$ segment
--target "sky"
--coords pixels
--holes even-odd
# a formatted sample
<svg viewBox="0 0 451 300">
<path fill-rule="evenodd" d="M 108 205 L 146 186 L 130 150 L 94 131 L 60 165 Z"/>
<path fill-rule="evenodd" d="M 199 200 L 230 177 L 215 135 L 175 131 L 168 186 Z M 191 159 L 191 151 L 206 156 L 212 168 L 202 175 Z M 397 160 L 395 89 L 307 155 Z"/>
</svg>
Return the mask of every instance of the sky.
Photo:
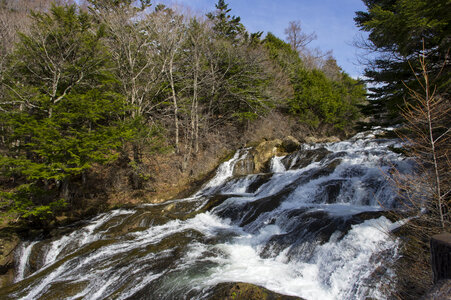
<svg viewBox="0 0 451 300">
<path fill-rule="evenodd" d="M 362 77 L 364 67 L 358 64 L 358 55 L 360 51 L 352 45 L 354 40 L 363 35 L 354 24 L 355 11 L 366 11 L 365 6 L 361 0 L 226 0 L 232 15 L 239 16 L 249 32 L 263 31 L 264 33 L 271 32 L 280 38 L 285 39 L 284 29 L 288 27 L 290 21 L 300 20 L 305 33 L 317 32 L 317 40 L 313 41 L 309 46 L 313 48 L 317 47 L 324 52 L 332 50 L 339 66 L 354 78 Z M 214 10 L 217 0 L 161 0 L 153 2 L 163 2 L 168 5 L 180 5 L 191 8 L 196 12 L 203 14 Z"/>
</svg>

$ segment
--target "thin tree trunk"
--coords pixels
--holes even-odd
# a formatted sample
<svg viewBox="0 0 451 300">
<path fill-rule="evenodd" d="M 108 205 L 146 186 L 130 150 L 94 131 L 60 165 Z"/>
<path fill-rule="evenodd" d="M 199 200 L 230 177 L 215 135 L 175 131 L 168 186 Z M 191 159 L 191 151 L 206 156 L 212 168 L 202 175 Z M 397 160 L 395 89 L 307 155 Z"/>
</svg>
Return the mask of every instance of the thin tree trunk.
<svg viewBox="0 0 451 300">
<path fill-rule="evenodd" d="M 198 53 L 196 53 L 195 62 L 194 78 L 193 89 L 193 112 L 192 123 L 192 127 L 194 138 L 194 152 L 197 154 L 199 150 L 198 135 L 198 81 L 199 61 L 199 57 Z"/>
<path fill-rule="evenodd" d="M 174 82 L 173 71 L 173 58 L 170 59 L 169 66 L 170 84 L 171 88 L 173 101 L 174 111 L 174 115 L 175 135 L 175 143 L 176 153 L 179 153 L 180 149 L 179 148 L 179 130 L 178 113 L 178 109 L 177 100 Z"/>
<path fill-rule="evenodd" d="M 437 159 L 437 155 L 435 147 L 435 140 L 433 134 L 433 129 L 431 111 L 431 101 L 433 100 L 430 95 L 429 86 L 429 82 L 425 64 L 424 60 L 424 56 L 421 61 L 423 69 L 423 75 L 425 82 L 425 93 L 426 91 L 425 99 L 427 111 L 427 116 L 428 128 L 429 140 L 431 145 L 431 149 L 433 160 L 433 164 L 436 184 L 435 185 L 436 193 L 438 201 L 440 219 L 441 225 L 444 230 L 445 227 L 442 203 L 441 186 L 440 177 Z"/>
</svg>

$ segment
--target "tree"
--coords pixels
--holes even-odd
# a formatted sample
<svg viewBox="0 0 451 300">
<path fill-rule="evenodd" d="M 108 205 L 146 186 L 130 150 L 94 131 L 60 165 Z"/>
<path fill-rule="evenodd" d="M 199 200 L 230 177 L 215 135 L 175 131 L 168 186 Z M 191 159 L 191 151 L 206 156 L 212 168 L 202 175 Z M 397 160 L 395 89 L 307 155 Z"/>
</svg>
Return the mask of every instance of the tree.
<svg viewBox="0 0 451 300">
<path fill-rule="evenodd" d="M 296 51 L 292 49 L 290 45 L 277 38 L 269 33 L 263 42 L 269 51 L 271 57 L 282 69 L 289 77 L 293 93 L 286 101 L 286 109 L 301 122 L 316 130 L 328 125 L 338 130 L 345 130 L 350 129 L 359 116 L 357 105 L 362 104 L 365 100 L 365 88 L 362 83 L 349 77 L 348 75 L 340 70 L 334 70 L 336 76 L 339 79 L 335 81 L 330 78 L 322 71 L 318 69 L 311 70 L 305 67 L 305 64 Z"/>
<path fill-rule="evenodd" d="M 4 178 L 9 178 L 15 184 L 12 190 L 2 193 L 3 204 L 23 218 L 37 218 L 45 219 L 52 216 L 55 209 L 71 199 L 70 192 L 70 181 L 77 176 L 82 176 L 95 164 L 109 162 L 117 158 L 117 150 L 125 139 L 133 135 L 133 129 L 125 127 L 119 120 L 124 115 L 126 107 L 123 97 L 119 94 L 114 92 L 117 82 L 109 71 L 110 61 L 102 41 L 104 30 L 95 27 L 90 16 L 86 13 L 77 11 L 75 6 L 53 6 L 49 13 L 32 13 L 33 29 L 29 35 L 22 33 L 6 83 L 9 91 L 2 103 L 5 108 L 0 119 L 5 139 L 0 160 L 1 174 Z"/>
<path fill-rule="evenodd" d="M 449 155 L 450 151 L 451 125 L 450 113 L 451 109 L 449 99 L 445 98 L 431 81 L 426 56 L 420 56 L 419 63 L 420 69 L 411 69 L 418 75 L 417 80 L 422 91 L 413 90 L 408 88 L 411 97 L 402 110 L 402 116 L 405 121 L 404 127 L 398 133 L 405 145 L 405 153 L 416 163 L 412 174 L 402 174 L 396 171 L 390 178 L 399 192 L 400 211 L 394 213 L 396 218 L 408 220 L 401 229 L 402 240 L 400 257 L 396 263 L 396 272 L 397 290 L 403 299 L 417 299 L 419 294 L 424 293 L 432 287 L 430 240 L 433 235 L 451 230 L 451 183 L 449 173 L 451 166 Z"/>
<path fill-rule="evenodd" d="M 368 42 L 359 45 L 371 53 L 375 58 L 370 60 L 368 66 L 365 71 L 365 75 L 373 86 L 370 90 L 373 98 L 372 105 L 367 108 L 367 113 L 381 116 L 380 111 L 384 112 L 386 121 L 396 122 L 400 121 L 399 107 L 404 106 L 404 99 L 408 99 L 409 88 L 416 90 L 421 89 L 411 71 L 410 65 L 419 67 L 417 57 L 422 54 L 428 56 L 430 77 L 441 91 L 445 94 L 449 93 L 450 80 L 451 76 L 448 56 L 451 42 L 449 37 L 451 33 L 451 2 L 447 0 L 433 0 L 429 1 L 417 0 L 363 0 L 368 10 L 356 12 L 355 22 L 360 29 L 369 33 Z"/>
<path fill-rule="evenodd" d="M 150 16 L 155 27 L 155 41 L 157 44 L 157 51 L 159 51 L 159 59 L 163 61 L 163 73 L 165 76 L 169 86 L 169 97 L 172 101 L 174 127 L 175 131 L 175 149 L 177 154 L 180 150 L 180 135 L 179 112 L 179 97 L 177 89 L 177 74 L 176 74 L 178 59 L 183 50 L 182 46 L 186 37 L 185 25 L 183 21 L 183 17 L 171 9 L 160 6 L 156 10 L 151 16 Z"/>
<path fill-rule="evenodd" d="M 218 2 L 215 6 L 217 11 L 208 13 L 207 16 L 213 23 L 213 30 L 218 37 L 232 41 L 233 43 L 237 43 L 245 32 L 245 29 L 241 21 L 240 17 L 232 16 L 229 14 L 231 10 L 225 2 L 224 0 L 218 0 Z"/>
<path fill-rule="evenodd" d="M 150 6 L 149 1 L 141 1 L 139 7 L 132 6 L 134 1 L 121 1 L 89 0 L 92 4 L 91 9 L 96 18 L 106 28 L 105 40 L 116 66 L 114 71 L 121 83 L 121 92 L 126 96 L 132 110 L 130 114 L 133 119 L 141 117 L 147 111 L 151 105 L 149 98 L 154 86 L 158 80 L 155 75 L 161 73 L 161 67 L 156 62 L 155 56 L 157 51 L 153 42 L 154 34 L 154 30 L 145 17 L 144 12 Z"/>
<path fill-rule="evenodd" d="M 165 65 L 164 61 L 159 60 L 157 45 L 154 41 L 157 29 L 155 22 L 145 13 L 150 6 L 150 1 L 125 1 L 89 0 L 90 4 L 89 9 L 99 23 L 106 28 L 104 40 L 114 62 L 113 72 L 120 82 L 119 92 L 125 96 L 129 110 L 123 122 L 132 122 L 138 124 L 141 129 L 131 144 L 133 155 L 133 161 L 129 164 L 133 166 L 132 184 L 136 189 L 141 185 L 143 176 L 140 172 L 142 165 L 141 159 L 143 146 L 154 146 L 161 142 L 161 136 L 158 134 L 160 127 L 151 120 L 153 109 L 157 104 L 153 101 L 162 92 L 163 70 Z"/>
<path fill-rule="evenodd" d="M 191 18 L 187 32 L 186 47 L 187 51 L 185 51 L 187 64 L 188 69 L 186 71 L 189 75 L 188 83 L 192 87 L 187 89 L 191 92 L 190 99 L 191 97 L 190 120 L 190 142 L 186 143 L 187 147 L 189 148 L 188 155 L 189 156 L 192 148 L 196 154 L 199 152 L 199 132 L 201 112 L 199 103 L 202 96 L 202 88 L 207 78 L 205 53 L 207 49 L 208 38 L 211 32 L 209 32 L 205 23 L 200 21 L 196 18 Z"/>
<path fill-rule="evenodd" d="M 317 36 L 315 32 L 308 34 L 302 31 L 301 23 L 302 22 L 298 20 L 296 21 L 290 21 L 288 26 L 285 30 L 286 37 L 292 49 L 300 53 L 304 50 L 307 45 L 317 38 Z"/>
</svg>

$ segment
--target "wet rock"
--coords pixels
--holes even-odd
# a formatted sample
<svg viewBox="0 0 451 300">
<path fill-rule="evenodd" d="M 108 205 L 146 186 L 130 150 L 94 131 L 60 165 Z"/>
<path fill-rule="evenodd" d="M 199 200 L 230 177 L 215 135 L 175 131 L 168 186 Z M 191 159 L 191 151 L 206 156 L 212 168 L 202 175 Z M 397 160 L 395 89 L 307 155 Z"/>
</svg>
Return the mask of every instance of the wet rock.
<svg viewBox="0 0 451 300">
<path fill-rule="evenodd" d="M 319 143 L 327 143 L 340 142 L 340 140 L 338 137 L 334 136 L 318 138 L 318 137 L 309 136 L 304 139 L 306 143 L 312 144 Z"/>
<path fill-rule="evenodd" d="M 267 300 L 286 300 L 303 299 L 298 297 L 282 295 L 259 286 L 247 283 L 222 283 L 215 286 L 206 299 L 213 300 Z"/>
<path fill-rule="evenodd" d="M 435 283 L 441 280 L 451 280 L 451 233 L 443 233 L 432 236 L 430 243 L 431 249 L 431 255 L 432 261 L 431 263 L 434 276 L 434 283 Z"/>
<path fill-rule="evenodd" d="M 234 167 L 233 174 L 235 176 L 240 176 L 244 175 L 253 174 L 255 169 L 254 156 L 250 154 L 238 161 L 237 161 Z"/>
<path fill-rule="evenodd" d="M 329 204 L 336 203 L 337 198 L 340 193 L 342 186 L 345 181 L 337 179 L 338 180 L 331 180 L 324 183 L 320 184 L 319 188 L 319 192 L 317 194 L 315 198 L 315 203 L 325 203 Z"/>
<path fill-rule="evenodd" d="M 257 173 L 264 172 L 265 168 L 272 157 L 280 153 L 279 147 L 282 145 L 282 141 L 279 139 L 275 139 L 277 140 L 266 141 L 259 144 L 253 151 L 254 165 L 254 172 Z"/>
<path fill-rule="evenodd" d="M 273 174 L 266 173 L 268 174 L 262 174 L 256 175 L 257 177 L 257 179 L 251 183 L 248 187 L 246 191 L 248 193 L 255 193 L 262 185 L 266 183 L 272 178 Z"/>
<path fill-rule="evenodd" d="M 15 265 L 14 256 L 14 251 L 19 243 L 21 239 L 12 231 L 7 228 L 0 231 L 0 288 L 9 284 L 13 281 L 14 277 L 14 263 Z"/>
<path fill-rule="evenodd" d="M 339 161 L 335 160 L 320 168 L 316 168 L 306 171 L 304 175 L 300 177 L 285 187 L 280 191 L 272 195 L 261 198 L 251 202 L 246 202 L 240 205 L 236 203 L 235 205 L 222 208 L 218 211 L 215 211 L 222 217 L 232 219 L 232 222 L 239 222 L 240 226 L 245 226 L 253 222 L 262 215 L 275 209 L 280 206 L 281 203 L 289 197 L 292 192 L 298 187 L 318 178 L 331 174 L 339 163 Z"/>
<path fill-rule="evenodd" d="M 48 300 L 53 300 L 68 299 L 68 298 L 76 296 L 79 292 L 81 292 L 88 286 L 89 282 L 88 281 L 74 282 L 67 281 L 63 282 L 60 282 L 52 283 L 52 288 L 47 294 L 46 292 L 45 299 Z"/>
<path fill-rule="evenodd" d="M 314 162 L 320 161 L 328 155 L 332 153 L 323 147 L 318 149 L 310 150 L 303 150 L 289 155 L 282 159 L 282 163 L 283 163 L 287 170 L 299 169 L 305 167 Z"/>
<path fill-rule="evenodd" d="M 40 242 L 36 244 L 35 244 L 31 250 L 30 253 L 28 260 L 27 267 L 24 273 L 25 278 L 26 277 L 40 269 L 44 264 L 44 256 L 46 252 L 46 248 L 47 246 L 45 242 Z"/>
<path fill-rule="evenodd" d="M 282 142 L 282 147 L 285 152 L 290 153 L 295 151 L 300 148 L 301 143 L 295 138 L 291 136 L 288 136 L 284 138 Z"/>
<path fill-rule="evenodd" d="M 313 256 L 316 247 L 329 241 L 332 236 L 338 241 L 344 237 L 355 224 L 360 224 L 369 219 L 377 218 L 387 213 L 382 211 L 365 212 L 349 216 L 330 216 L 326 211 L 310 210 L 306 208 L 293 210 L 288 213 L 285 218 L 279 221 L 281 226 L 285 225 L 287 232 L 283 234 L 276 235 L 271 238 L 261 253 L 262 257 L 272 257 L 276 256 L 285 249 L 290 248 L 286 255 L 290 258 L 292 257 L 298 260 L 307 261 Z"/>
</svg>

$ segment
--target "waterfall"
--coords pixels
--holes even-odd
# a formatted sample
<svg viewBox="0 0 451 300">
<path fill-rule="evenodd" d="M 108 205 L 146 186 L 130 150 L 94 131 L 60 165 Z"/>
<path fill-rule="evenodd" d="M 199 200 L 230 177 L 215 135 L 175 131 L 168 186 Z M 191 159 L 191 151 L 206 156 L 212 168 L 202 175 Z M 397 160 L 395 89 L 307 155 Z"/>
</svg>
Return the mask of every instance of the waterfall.
<svg viewBox="0 0 451 300">
<path fill-rule="evenodd" d="M 214 178 L 190 198 L 175 200 L 160 204 L 141 205 L 129 210 L 115 210 L 96 217 L 78 228 L 47 240 L 24 242 L 17 254 L 20 258 L 17 269 L 16 283 L 0 291 L 0 299 L 208 299 L 217 284 L 228 282 L 245 282 L 259 285 L 278 293 L 310 299 L 346 299 L 387 298 L 383 288 L 393 275 L 390 265 L 397 256 L 398 241 L 390 236 L 390 230 L 398 225 L 386 218 L 386 212 L 397 205 L 396 192 L 384 177 L 393 167 L 404 173 L 411 172 L 414 163 L 389 149 L 400 147 L 398 139 L 377 139 L 381 130 L 361 133 L 346 141 L 302 146 L 301 150 L 285 156 L 271 158 L 269 173 L 234 175 L 235 164 L 250 155 L 250 149 L 241 149 L 229 160 L 219 167 Z M 32 252 L 35 268 L 31 270 L 28 262 Z"/>
</svg>

